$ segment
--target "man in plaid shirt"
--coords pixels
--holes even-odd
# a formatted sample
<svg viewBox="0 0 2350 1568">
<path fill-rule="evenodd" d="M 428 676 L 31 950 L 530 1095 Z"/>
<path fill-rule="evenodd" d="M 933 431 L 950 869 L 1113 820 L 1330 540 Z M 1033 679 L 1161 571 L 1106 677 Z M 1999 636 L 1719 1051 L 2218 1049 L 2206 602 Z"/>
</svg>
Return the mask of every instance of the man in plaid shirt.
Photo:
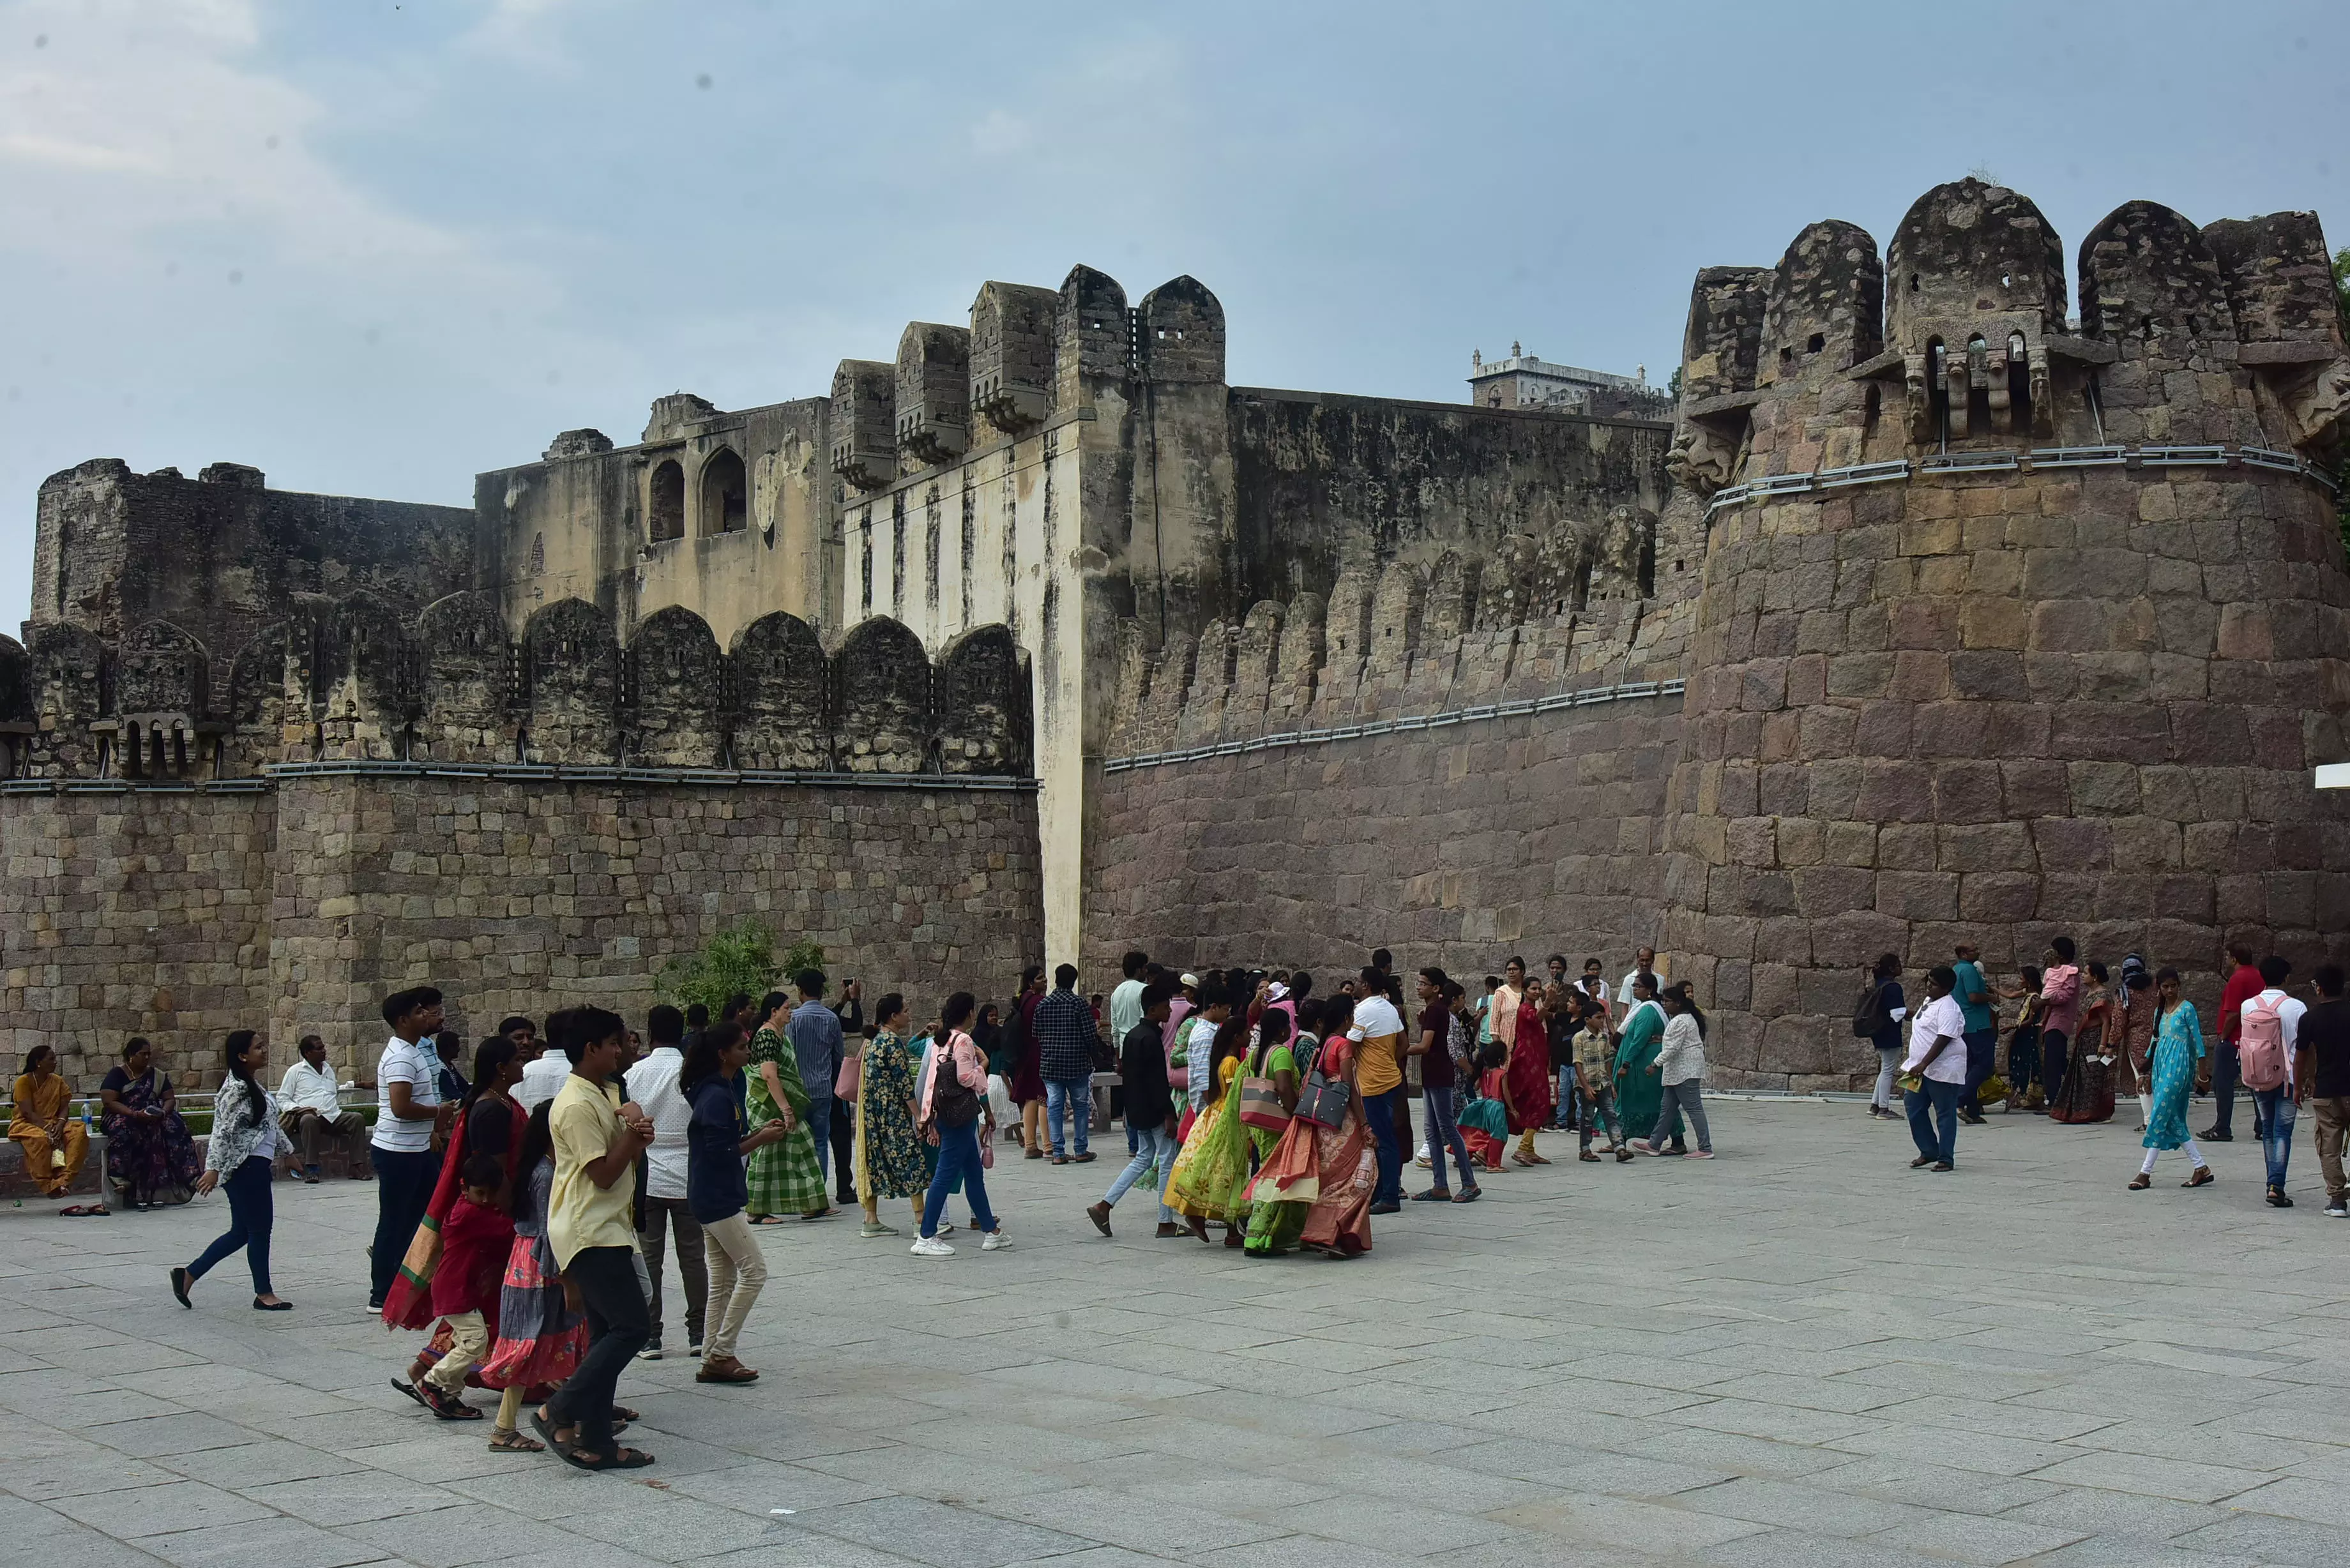
<svg viewBox="0 0 2350 1568">
<path fill-rule="evenodd" d="M 1075 966 L 1064 962 L 1055 971 L 1055 989 L 1038 1003 L 1033 1023 L 1039 1043 L 1040 1068 L 1046 1085 L 1046 1120 L 1051 1145 L 1051 1162 L 1055 1165 L 1089 1162 L 1097 1157 L 1087 1148 L 1091 1078 L 1099 1044 L 1098 1027 L 1090 1005 L 1074 991 L 1079 973 Z M 1065 1106 L 1075 1124 L 1075 1155 L 1066 1154 L 1061 1138 Z"/>
</svg>

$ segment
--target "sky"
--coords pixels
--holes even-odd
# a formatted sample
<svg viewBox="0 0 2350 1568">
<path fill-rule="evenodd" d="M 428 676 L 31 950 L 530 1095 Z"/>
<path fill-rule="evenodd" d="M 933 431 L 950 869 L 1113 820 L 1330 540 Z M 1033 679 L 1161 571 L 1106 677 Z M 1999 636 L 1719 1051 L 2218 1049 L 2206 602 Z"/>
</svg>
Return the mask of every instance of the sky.
<svg viewBox="0 0 2350 1568">
<path fill-rule="evenodd" d="M 0 626 L 27 606 L 36 489 L 44 476 L 95 456 L 189 472 L 222 459 L 262 467 L 275 487 L 467 505 L 475 472 L 534 460 L 558 430 L 589 425 L 632 442 L 653 397 L 683 389 L 729 409 L 826 393 L 840 358 L 889 358 L 908 320 L 962 323 L 983 280 L 1055 286 L 1079 261 L 1118 275 L 1132 298 L 1188 272 L 1224 304 L 1232 383 L 1461 401 L 1472 348 L 1668 378 L 1698 267 L 1772 264 L 1805 223 L 1844 217 L 1887 241 L 1908 204 L 1934 183 L 1981 171 L 2036 199 L 2073 250 L 2106 212 L 2141 197 L 2208 220 L 2312 207 L 2350 244 L 2350 144 L 2340 136 L 2350 7 L 2328 3 L 1971 5 L 1965 8 L 1852 4 L 1253 4 L 795 5 L 712 0 L 0 0 Z"/>
</svg>

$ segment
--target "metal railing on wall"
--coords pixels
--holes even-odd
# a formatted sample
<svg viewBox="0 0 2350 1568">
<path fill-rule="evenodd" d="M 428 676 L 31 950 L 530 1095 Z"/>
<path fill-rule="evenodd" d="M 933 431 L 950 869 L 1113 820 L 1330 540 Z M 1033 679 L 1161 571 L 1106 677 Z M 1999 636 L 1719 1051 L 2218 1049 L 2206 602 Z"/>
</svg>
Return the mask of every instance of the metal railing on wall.
<svg viewBox="0 0 2350 1568">
<path fill-rule="evenodd" d="M 62 779 L 18 779 L 0 782 L 0 794 L 265 794 L 287 779 L 357 777 L 556 784 L 607 784 L 669 787 L 702 786 L 727 787 L 820 786 L 875 789 L 1035 792 L 1036 779 L 1006 775 L 588 766 L 515 763 L 486 764 L 353 760 L 265 765 L 260 775 L 212 780 Z"/>
<path fill-rule="evenodd" d="M 1717 491 L 1708 503 L 1708 513 L 1746 502 L 1944 475 L 2136 466 L 2141 469 L 2242 466 L 2302 475 L 2338 495 L 2341 481 L 2334 472 L 2292 452 L 2259 447 L 2219 444 L 2133 446 L 2111 444 L 2034 449 L 2028 451 L 1991 450 L 1948 452 L 1914 460 L 1907 458 L 1764 477 Z"/>
</svg>

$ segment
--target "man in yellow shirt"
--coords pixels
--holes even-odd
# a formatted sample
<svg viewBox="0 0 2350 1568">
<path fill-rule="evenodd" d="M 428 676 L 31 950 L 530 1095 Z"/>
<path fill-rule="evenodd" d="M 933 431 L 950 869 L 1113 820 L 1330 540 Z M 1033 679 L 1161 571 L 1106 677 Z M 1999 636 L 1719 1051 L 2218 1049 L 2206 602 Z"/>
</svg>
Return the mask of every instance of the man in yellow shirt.
<svg viewBox="0 0 2350 1568">
<path fill-rule="evenodd" d="M 1386 976 L 1367 966 L 1360 971 L 1353 1024 L 1348 1033 L 1358 1048 L 1357 1085 L 1375 1140 L 1378 1182 L 1369 1213 L 1380 1214 L 1399 1212 L 1402 1195 L 1401 1168 L 1407 1137 L 1403 1117 L 1406 1095 L 1402 1067 L 1405 1026 L 1400 1015 L 1385 993 Z"/>
<path fill-rule="evenodd" d="M 619 1071 L 627 1043 L 622 1019 L 599 1008 L 581 1008 L 566 1016 L 563 1046 L 573 1066 L 548 1109 L 555 1169 L 546 1232 L 558 1266 L 577 1293 L 588 1323 L 591 1345 L 572 1375 L 538 1411 L 533 1422 L 556 1452 L 576 1467 L 590 1469 L 635 1469 L 650 1463 L 652 1456 L 616 1446 L 610 1424 L 618 1376 L 650 1336 L 649 1311 L 638 1277 L 633 1202 L 635 1161 L 653 1139 L 653 1124 L 633 1102 L 616 1106 L 606 1083 Z"/>
</svg>

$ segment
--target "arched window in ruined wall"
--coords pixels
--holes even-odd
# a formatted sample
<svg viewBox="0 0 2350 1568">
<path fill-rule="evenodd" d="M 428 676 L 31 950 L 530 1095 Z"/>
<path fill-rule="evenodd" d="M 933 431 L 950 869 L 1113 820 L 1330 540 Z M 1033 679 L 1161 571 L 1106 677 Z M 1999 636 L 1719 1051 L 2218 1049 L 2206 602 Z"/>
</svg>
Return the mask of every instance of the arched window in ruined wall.
<svg viewBox="0 0 2350 1568">
<path fill-rule="evenodd" d="M 705 535 L 742 531 L 748 526 L 748 488 L 745 466 L 741 457 L 731 450 L 723 449 L 706 460 L 701 471 L 700 501 L 700 532 Z"/>
<path fill-rule="evenodd" d="M 681 537 L 684 532 L 685 488 L 682 467 L 675 459 L 669 459 L 656 464 L 650 476 L 649 513 L 650 541 L 659 542 Z"/>
</svg>

